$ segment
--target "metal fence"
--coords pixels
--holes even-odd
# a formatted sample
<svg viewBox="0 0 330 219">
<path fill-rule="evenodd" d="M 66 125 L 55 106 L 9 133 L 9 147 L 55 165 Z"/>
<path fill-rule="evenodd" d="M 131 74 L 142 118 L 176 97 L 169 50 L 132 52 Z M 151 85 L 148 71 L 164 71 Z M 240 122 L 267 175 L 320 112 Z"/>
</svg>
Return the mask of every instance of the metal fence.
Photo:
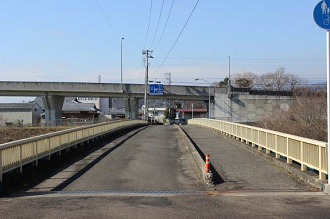
<svg viewBox="0 0 330 219">
<path fill-rule="evenodd" d="M 5 173 L 18 168 L 21 172 L 24 165 L 35 161 L 37 166 L 39 159 L 46 157 L 50 159 L 51 155 L 58 152 L 61 153 L 62 150 L 94 139 L 107 134 L 126 128 L 146 124 L 146 122 L 141 120 L 123 120 L 125 121 L 120 121 L 108 123 L 103 123 L 75 128 L 51 133 L 29 138 L 2 144 L 0 144 L 0 182 L 2 182 L 2 175 Z"/>
<path fill-rule="evenodd" d="M 281 155 L 287 158 L 287 163 L 290 164 L 294 161 L 298 162 L 301 166 L 301 171 L 306 171 L 308 167 L 319 171 L 319 178 L 324 180 L 328 172 L 327 167 L 327 143 L 319 141 L 301 137 L 279 132 L 246 125 L 218 120 L 208 119 L 190 119 L 188 123 L 212 128 L 227 135 L 252 145 L 253 148 L 257 145 L 259 150 L 265 149 L 269 155 L 273 151 L 278 159 Z"/>
<path fill-rule="evenodd" d="M 22 122 L 24 121 L 18 121 L 14 123 L 12 122 L 8 122 L 2 123 L 1 122 L 0 127 L 36 127 L 55 126 L 84 126 L 88 125 L 95 124 L 112 121 L 116 120 L 120 120 L 118 119 L 108 119 L 90 118 L 82 119 L 72 118 L 68 118 L 66 119 L 59 119 L 53 120 L 46 122 L 35 123 L 31 124 L 26 124 Z"/>
<path fill-rule="evenodd" d="M 114 121 L 117 120 L 124 120 L 122 119 L 113 119 L 97 118 L 88 118 L 82 119 L 72 118 L 68 118 L 66 119 L 62 119 L 52 120 L 47 122 L 35 124 L 35 126 L 42 126 L 40 127 L 47 126 L 83 126 L 101 123 Z"/>
</svg>

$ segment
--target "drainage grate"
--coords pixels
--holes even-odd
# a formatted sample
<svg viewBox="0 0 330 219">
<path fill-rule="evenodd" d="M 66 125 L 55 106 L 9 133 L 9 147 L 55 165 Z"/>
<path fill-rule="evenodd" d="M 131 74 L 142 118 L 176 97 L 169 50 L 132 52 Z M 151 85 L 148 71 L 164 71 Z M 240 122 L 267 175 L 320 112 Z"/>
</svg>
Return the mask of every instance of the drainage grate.
<svg viewBox="0 0 330 219">
<path fill-rule="evenodd" d="M 168 195 L 173 194 L 180 195 L 201 194 L 207 194 L 207 192 L 205 191 L 178 191 L 166 190 L 162 191 L 148 190 L 95 190 L 91 191 L 59 191 L 54 193 L 57 194 L 101 194 L 164 194 Z"/>
</svg>

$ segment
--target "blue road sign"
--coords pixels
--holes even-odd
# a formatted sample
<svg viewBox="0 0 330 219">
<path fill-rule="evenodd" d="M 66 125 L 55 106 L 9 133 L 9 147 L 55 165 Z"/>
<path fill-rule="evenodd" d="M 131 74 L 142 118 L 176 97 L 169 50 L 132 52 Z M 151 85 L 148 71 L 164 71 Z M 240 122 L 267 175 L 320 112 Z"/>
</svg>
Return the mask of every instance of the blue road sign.
<svg viewBox="0 0 330 219">
<path fill-rule="evenodd" d="M 329 30 L 330 30 L 330 0 L 321 0 L 316 6 L 313 13 L 314 19 L 318 26 L 319 26 L 324 29 Z"/>
<path fill-rule="evenodd" d="M 149 93 L 151 95 L 163 95 L 163 84 L 150 84 L 150 88 Z"/>
</svg>

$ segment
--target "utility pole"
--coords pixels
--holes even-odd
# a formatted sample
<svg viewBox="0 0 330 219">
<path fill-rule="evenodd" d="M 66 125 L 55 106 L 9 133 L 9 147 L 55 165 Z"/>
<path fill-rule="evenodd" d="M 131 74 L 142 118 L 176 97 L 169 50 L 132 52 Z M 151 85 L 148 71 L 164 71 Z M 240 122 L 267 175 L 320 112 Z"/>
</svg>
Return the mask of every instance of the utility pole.
<svg viewBox="0 0 330 219">
<path fill-rule="evenodd" d="M 230 103 L 230 121 L 232 121 L 233 120 L 232 115 L 233 117 L 232 110 L 233 112 L 232 107 L 232 103 L 231 96 L 232 98 L 231 83 L 231 57 L 229 54 L 229 61 L 228 59 L 229 63 L 228 69 L 229 73 L 229 77 L 227 89 L 228 89 L 228 95 Z"/>
<path fill-rule="evenodd" d="M 230 87 L 231 82 L 230 84 L 231 78 L 231 57 L 229 54 L 229 61 L 228 59 L 229 63 L 229 73 L 228 77 L 229 75 L 228 86 Z"/>
<path fill-rule="evenodd" d="M 124 39 L 125 38 L 121 38 L 121 87 L 123 83 L 123 67 L 122 52 L 122 43 Z"/>
<path fill-rule="evenodd" d="M 169 86 L 169 91 L 168 91 L 170 94 L 170 90 L 171 82 L 172 82 L 171 79 L 171 73 L 170 72 L 168 73 L 164 73 L 165 78 L 166 82 Z M 171 111 L 171 103 L 169 99 L 167 102 L 167 103 L 169 111 L 169 115 Z"/>
<path fill-rule="evenodd" d="M 149 62 L 149 58 L 154 58 L 151 55 L 151 53 L 154 51 L 148 50 L 142 50 L 142 54 L 145 55 L 146 55 L 146 66 L 145 81 L 145 85 L 144 102 L 144 107 L 145 105 L 144 114 L 145 120 L 148 121 L 148 108 L 147 97 L 148 81 L 148 74 Z"/>
</svg>

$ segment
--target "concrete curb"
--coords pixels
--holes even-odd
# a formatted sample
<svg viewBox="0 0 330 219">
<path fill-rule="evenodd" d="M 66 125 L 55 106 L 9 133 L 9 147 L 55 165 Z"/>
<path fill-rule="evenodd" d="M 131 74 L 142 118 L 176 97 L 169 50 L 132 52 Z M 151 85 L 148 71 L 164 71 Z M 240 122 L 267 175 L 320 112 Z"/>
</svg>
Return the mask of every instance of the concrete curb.
<svg viewBox="0 0 330 219">
<path fill-rule="evenodd" d="M 180 136 L 185 145 L 187 146 L 193 159 L 197 169 L 199 177 L 202 179 L 207 189 L 212 190 L 216 189 L 215 188 L 213 178 L 213 174 L 212 172 L 208 173 L 205 173 L 205 163 L 203 159 L 193 144 L 190 140 L 188 136 L 181 127 L 177 126 L 176 127 L 180 134 Z"/>
<path fill-rule="evenodd" d="M 234 143 L 240 147 L 251 152 L 256 155 L 257 155 L 283 169 L 283 170 L 296 177 L 308 184 L 316 188 L 321 190 L 326 193 L 330 194 L 330 186 L 325 185 L 323 180 L 318 179 L 317 175 L 312 174 L 314 173 L 308 172 L 304 172 L 300 170 L 300 166 L 295 164 L 289 165 L 284 161 L 281 159 L 276 159 L 274 156 L 264 153 L 264 151 L 259 151 L 255 148 L 253 148 L 250 144 L 248 145 L 246 144 L 224 135 L 219 130 L 209 127 L 203 126 L 199 126 L 207 129 L 213 132 L 220 136 L 221 136 Z"/>
</svg>

